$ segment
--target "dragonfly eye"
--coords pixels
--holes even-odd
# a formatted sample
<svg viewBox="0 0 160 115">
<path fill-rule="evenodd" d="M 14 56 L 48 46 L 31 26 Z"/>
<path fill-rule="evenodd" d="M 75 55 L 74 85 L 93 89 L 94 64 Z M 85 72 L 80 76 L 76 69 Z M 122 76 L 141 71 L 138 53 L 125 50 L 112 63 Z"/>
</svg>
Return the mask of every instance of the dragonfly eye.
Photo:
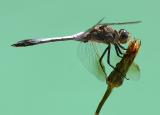
<svg viewBox="0 0 160 115">
<path fill-rule="evenodd" d="M 120 38 L 123 39 L 127 39 L 129 35 L 129 34 L 126 30 L 122 29 L 120 31 L 119 29 Z"/>
</svg>

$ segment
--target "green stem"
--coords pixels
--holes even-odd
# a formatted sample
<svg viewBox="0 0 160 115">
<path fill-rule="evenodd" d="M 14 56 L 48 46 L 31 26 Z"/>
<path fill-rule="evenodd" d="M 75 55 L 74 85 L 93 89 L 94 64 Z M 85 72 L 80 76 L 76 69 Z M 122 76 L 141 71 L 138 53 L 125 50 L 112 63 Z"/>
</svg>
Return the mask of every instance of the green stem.
<svg viewBox="0 0 160 115">
<path fill-rule="evenodd" d="M 98 106 L 96 110 L 95 115 L 99 115 L 100 112 L 102 107 L 103 107 L 104 104 L 107 98 L 108 98 L 112 91 L 112 87 L 108 86 L 108 87 L 105 93 Z"/>
</svg>

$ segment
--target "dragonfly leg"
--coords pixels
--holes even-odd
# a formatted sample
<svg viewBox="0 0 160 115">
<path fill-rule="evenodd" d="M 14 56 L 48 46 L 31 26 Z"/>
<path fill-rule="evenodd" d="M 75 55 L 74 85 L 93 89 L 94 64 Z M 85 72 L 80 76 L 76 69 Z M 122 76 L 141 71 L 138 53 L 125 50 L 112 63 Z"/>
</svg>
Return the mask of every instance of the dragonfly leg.
<svg viewBox="0 0 160 115">
<path fill-rule="evenodd" d="M 110 54 L 111 46 L 110 43 L 108 47 L 110 47 L 108 49 L 107 62 L 113 69 L 121 73 L 122 74 L 122 78 L 126 78 L 124 79 L 129 80 L 126 76 L 127 75 L 120 72 L 120 71 L 116 69 L 112 64 L 111 66 L 110 59 Z M 120 52 L 118 51 L 121 49 L 118 49 L 119 47 L 115 45 L 116 53 L 119 53 L 117 54 L 118 56 Z M 117 47 L 118 47 L 118 48 L 117 49 Z"/>
<path fill-rule="evenodd" d="M 119 53 L 122 55 L 124 54 L 121 50 L 119 46 L 116 44 L 115 44 Z"/>
<path fill-rule="evenodd" d="M 117 43 L 118 46 L 124 50 L 127 50 L 127 48 L 126 48 L 119 43 Z"/>
<path fill-rule="evenodd" d="M 102 64 L 102 60 L 104 56 L 109 48 L 109 45 L 104 51 L 99 60 L 100 65 L 106 75 L 106 73 L 104 67 Z"/>
<path fill-rule="evenodd" d="M 125 76 L 123 77 L 127 80 L 131 80 Z"/>
<path fill-rule="evenodd" d="M 125 76 L 127 75 L 120 72 L 122 74 L 121 78 L 123 79 L 124 78 L 127 80 L 131 80 Z"/>
<path fill-rule="evenodd" d="M 121 58 L 124 56 L 121 56 L 123 53 L 121 51 L 117 45 L 118 44 L 114 44 L 114 45 L 116 52 L 117 56 Z M 121 54 L 121 55 L 120 55 L 120 54 Z"/>
<path fill-rule="evenodd" d="M 114 69 L 116 68 L 110 63 L 110 56 L 111 44 L 109 44 L 107 48 L 108 48 L 107 58 L 107 62 L 110 66 L 111 67 Z"/>
</svg>

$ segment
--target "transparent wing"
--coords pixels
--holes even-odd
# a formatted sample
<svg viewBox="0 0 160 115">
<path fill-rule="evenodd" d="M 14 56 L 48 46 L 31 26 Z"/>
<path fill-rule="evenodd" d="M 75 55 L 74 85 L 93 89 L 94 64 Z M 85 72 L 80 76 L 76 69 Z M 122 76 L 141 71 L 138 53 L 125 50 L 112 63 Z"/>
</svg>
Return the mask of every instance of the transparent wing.
<svg viewBox="0 0 160 115">
<path fill-rule="evenodd" d="M 143 21 L 132 21 L 130 22 L 121 22 L 109 23 L 101 23 L 104 25 L 121 25 L 134 24 L 141 23 Z"/>
<path fill-rule="evenodd" d="M 94 27 L 100 24 L 104 19 L 104 17 L 100 20 L 94 25 L 85 32 L 87 32 L 91 31 Z"/>
<path fill-rule="evenodd" d="M 99 80 L 104 81 L 105 81 L 106 75 L 106 73 L 105 73 L 100 65 L 99 61 L 101 54 L 100 52 L 103 50 L 103 47 L 98 47 L 100 46 L 99 42 L 98 44 L 94 42 L 89 42 L 83 43 L 84 42 L 80 43 L 79 47 L 78 48 L 78 56 L 80 59 L 82 63 L 88 70 L 90 72 L 96 76 Z M 103 62 L 102 64 L 103 68 L 105 69 Z"/>
<path fill-rule="evenodd" d="M 127 73 L 127 76 L 126 77 L 132 80 L 135 80 L 136 81 L 140 79 L 140 70 L 139 66 L 135 63 L 132 63 L 132 64 L 129 69 Z"/>
</svg>

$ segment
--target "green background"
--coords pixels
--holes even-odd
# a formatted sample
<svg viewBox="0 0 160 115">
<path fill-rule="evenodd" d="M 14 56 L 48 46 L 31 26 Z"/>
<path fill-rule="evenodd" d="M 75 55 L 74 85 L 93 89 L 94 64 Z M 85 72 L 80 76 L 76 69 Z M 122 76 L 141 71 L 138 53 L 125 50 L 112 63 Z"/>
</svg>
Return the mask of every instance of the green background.
<svg viewBox="0 0 160 115">
<path fill-rule="evenodd" d="M 85 30 L 90 27 L 103 17 L 105 17 L 104 22 L 117 22 L 138 20 L 142 20 L 143 23 L 135 25 L 127 25 L 114 28 L 124 28 L 131 32 L 134 37 L 142 39 L 142 46 L 136 60 L 141 69 L 141 78 L 138 82 L 130 81 L 125 81 L 123 85 L 119 88 L 115 89 L 103 107 L 101 114 L 104 115 L 143 115 L 160 114 L 160 81 L 159 62 L 160 56 L 159 52 L 160 48 L 159 45 L 160 39 L 159 35 L 160 31 L 159 27 L 160 23 L 159 5 L 160 3 L 158 0 L 118 0 L 71 0 L 0 0 L 0 115 L 93 115 L 98 104 L 106 88 L 106 84 L 98 80 L 85 69 L 77 57 L 77 50 L 78 42 L 73 41 L 52 43 L 33 47 L 19 48 L 14 48 L 9 46 L 17 41 L 28 38 L 38 38 L 68 35 Z"/>
</svg>

